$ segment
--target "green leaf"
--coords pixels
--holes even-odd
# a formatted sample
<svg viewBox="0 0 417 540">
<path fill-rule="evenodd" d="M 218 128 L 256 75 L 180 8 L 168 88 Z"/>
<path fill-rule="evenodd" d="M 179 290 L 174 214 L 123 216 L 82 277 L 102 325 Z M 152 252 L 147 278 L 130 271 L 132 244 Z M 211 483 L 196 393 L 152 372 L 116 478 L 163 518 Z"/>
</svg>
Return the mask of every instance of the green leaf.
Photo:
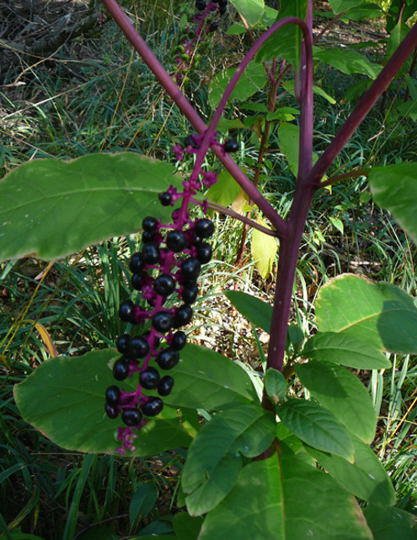
<svg viewBox="0 0 417 540">
<path fill-rule="evenodd" d="M 235 308 L 255 326 L 263 329 L 264 331 L 269 333 L 270 329 L 272 314 L 272 306 L 254 296 L 238 291 L 227 291 L 225 294 Z"/>
<path fill-rule="evenodd" d="M 285 397 L 288 388 L 288 384 L 285 378 L 281 372 L 277 370 L 272 368 L 268 368 L 265 375 L 265 389 L 269 397 L 270 397 L 276 402 L 281 398 Z"/>
<path fill-rule="evenodd" d="M 377 419 L 369 393 L 356 376 L 345 368 L 333 363 L 312 361 L 308 363 L 296 366 L 295 370 L 301 381 L 309 390 L 311 394 L 322 406 L 328 410 L 352 433 L 364 442 L 370 443 L 374 439 Z"/>
<path fill-rule="evenodd" d="M 359 74 L 365 75 L 372 79 L 376 78 L 381 70 L 381 66 L 371 61 L 364 55 L 354 50 L 345 48 L 331 49 L 321 49 L 317 47 L 314 47 L 314 59 L 329 65 L 348 75 Z"/>
<path fill-rule="evenodd" d="M 269 447 L 275 436 L 275 424 L 272 414 L 266 411 L 259 406 L 249 405 L 241 405 L 240 407 L 230 409 L 218 414 L 202 428 L 190 446 L 182 477 L 182 488 L 187 495 L 186 500 L 188 510 L 191 515 L 201 515 L 213 509 L 227 494 L 232 488 L 235 482 L 242 464 L 241 454 L 251 459 L 260 454 Z"/>
<path fill-rule="evenodd" d="M 212 202 L 220 204 L 227 207 L 237 198 L 241 191 L 241 187 L 239 185 L 230 174 L 227 170 L 223 170 L 218 176 L 217 182 L 210 187 L 207 193 L 207 199 Z"/>
<path fill-rule="evenodd" d="M 288 123 L 283 123 L 278 127 L 279 143 L 280 149 L 287 159 L 291 171 L 296 177 L 298 172 L 299 143 L 299 127 L 296 125 Z"/>
<path fill-rule="evenodd" d="M 296 66 L 300 65 L 301 47 L 301 30 L 294 24 L 288 24 L 273 34 L 264 44 L 261 48 L 257 56 L 259 62 L 276 58 L 282 58 L 287 60 L 292 64 Z M 297 17 L 303 20 L 306 18 L 307 0 L 281 0 L 280 5 L 279 20 L 288 17 Z"/>
<path fill-rule="evenodd" d="M 403 116 L 406 117 L 411 118 L 414 122 L 417 121 L 417 100 L 410 100 L 412 101 L 407 101 L 399 104 L 396 106 L 396 110 Z M 414 236 L 414 239 L 416 235 L 414 230 L 413 238 Z"/>
<path fill-rule="evenodd" d="M 253 229 L 251 235 L 251 254 L 256 267 L 262 278 L 266 279 L 271 274 L 274 262 L 275 262 L 278 248 L 277 241 L 275 237 L 266 234 L 256 229 Z M 264 220 L 258 219 L 257 221 L 262 225 L 268 225 Z"/>
<path fill-rule="evenodd" d="M 130 234 L 139 228 L 142 218 L 149 214 L 159 218 L 168 216 L 170 211 L 160 205 L 157 194 L 171 184 L 179 186 L 179 179 L 174 174 L 174 169 L 170 164 L 150 159 L 132 152 L 115 154 L 92 154 L 67 162 L 51 159 L 36 160 L 22 165 L 5 176 L 0 183 L 0 220 L 2 224 L 0 236 L 0 260 L 32 254 L 43 259 L 53 259 L 79 251 L 87 246 L 114 236 Z"/>
<path fill-rule="evenodd" d="M 19 410 L 24 420 L 30 423 L 55 443 L 67 449 L 93 453 L 113 453 L 120 444 L 114 437 L 117 427 L 122 425 L 120 420 L 111 420 L 104 414 L 104 394 L 107 387 L 115 383 L 110 367 L 119 355 L 113 348 L 91 352 L 79 357 L 59 357 L 45 361 L 26 379 L 14 387 L 14 397 Z M 136 449 L 133 455 L 141 456 L 158 454 L 162 451 L 189 445 L 191 438 L 182 426 L 175 410 L 166 407 L 158 418 L 150 420 L 140 431 L 135 442 Z M 127 381 L 125 386 L 133 389 L 136 384 L 132 381 Z"/>
<path fill-rule="evenodd" d="M 322 540 L 372 540 L 372 535 L 354 498 L 339 487 L 330 476 L 307 465 L 288 452 L 282 452 L 281 456 L 274 455 L 268 459 L 251 463 L 243 468 L 233 489 L 225 499 L 212 511 L 207 515 L 201 530 L 199 540 L 217 540 L 222 537 L 231 540 L 261 539 L 269 540 L 299 540 L 311 538 Z"/>
<path fill-rule="evenodd" d="M 178 540 L 197 540 L 199 533 L 203 520 L 202 518 L 189 516 L 186 512 L 182 512 L 175 514 L 173 522 L 174 531 Z"/>
<path fill-rule="evenodd" d="M 287 123 L 282 123 L 279 127 L 278 131 L 280 148 L 286 157 L 291 171 L 297 177 L 298 170 L 299 148 L 299 144 L 300 130 L 298 125 Z M 317 159 L 317 154 L 313 153 L 313 164 Z"/>
<path fill-rule="evenodd" d="M 404 163 L 382 167 L 372 167 L 369 177 L 370 186 L 375 202 L 383 208 L 389 210 L 398 222 L 413 239 L 417 244 L 417 163 Z"/>
<path fill-rule="evenodd" d="M 331 7 L 335 14 L 339 14 L 340 13 L 359 6 L 363 5 L 365 2 L 364 0 L 329 0 L 329 3 Z"/>
<path fill-rule="evenodd" d="M 364 512 L 367 521 L 373 533 L 375 540 L 416 540 L 417 536 L 417 516 L 398 508 L 372 504 L 367 506 Z"/>
<path fill-rule="evenodd" d="M 228 101 L 235 99 L 239 101 L 244 101 L 264 87 L 267 82 L 265 71 L 262 65 L 253 61 L 247 67 L 244 73 L 240 78 L 233 91 Z M 211 81 L 209 88 L 209 103 L 212 108 L 217 106 L 230 80 L 234 74 L 237 68 L 233 67 L 219 72 Z"/>
<path fill-rule="evenodd" d="M 264 0 L 230 0 L 231 3 L 247 22 L 251 26 L 255 25 L 258 21 L 262 19 L 264 10 Z"/>
<path fill-rule="evenodd" d="M 372 503 L 387 505 L 389 506 L 395 504 L 395 492 L 390 479 L 381 463 L 370 447 L 366 444 L 353 437 L 354 453 L 354 462 L 350 463 L 342 458 L 338 456 L 327 454 L 312 448 L 308 448 L 308 452 L 315 457 L 321 466 L 325 468 L 338 483 L 346 490 L 359 498 Z"/>
<path fill-rule="evenodd" d="M 381 350 L 402 353 L 417 353 L 417 310 L 411 297 L 395 286 L 383 283 L 376 284 L 365 278 L 349 274 L 344 274 L 329 281 L 320 289 L 316 304 L 316 315 L 319 332 L 342 332 L 353 339 L 357 339 Z"/>
<path fill-rule="evenodd" d="M 170 373 L 176 381 L 172 393 L 163 400 L 168 404 L 175 407 L 196 408 L 202 408 L 206 410 L 215 410 L 230 404 L 243 404 L 253 401 L 258 402 L 255 390 L 246 372 L 236 364 L 213 350 L 195 345 L 187 345 L 181 352 L 181 359 L 179 363 Z"/>
<path fill-rule="evenodd" d="M 135 525 L 140 516 L 144 516 L 148 515 L 155 505 L 158 495 L 158 491 L 154 483 L 148 482 L 146 483 L 140 482 L 137 486 L 130 502 L 129 509 L 129 521 L 132 528 Z"/>
<path fill-rule="evenodd" d="M 367 3 L 351 9 L 342 17 L 342 21 L 359 21 L 365 19 L 369 20 L 383 16 L 384 12 L 380 6 L 374 3 Z"/>
<path fill-rule="evenodd" d="M 313 93 L 322 97 L 331 104 L 336 104 L 336 100 L 320 87 L 316 85 L 313 85 Z M 286 80 L 288 81 L 284 81 L 282 85 L 284 89 L 293 95 L 294 95 L 294 81 L 292 80 Z"/>
<path fill-rule="evenodd" d="M 287 402 L 276 408 L 281 419 L 288 428 L 303 441 L 309 445 L 320 450 L 338 455 L 350 460 L 353 458 L 353 445 L 349 434 L 345 427 L 339 422 L 331 412 L 309 401 L 298 399 L 289 399 Z"/>
<path fill-rule="evenodd" d="M 336 229 L 342 234 L 344 234 L 344 226 L 343 221 L 339 218 L 331 216 L 330 215 L 329 220 Z"/>
<path fill-rule="evenodd" d="M 319 332 L 307 341 L 301 355 L 305 357 L 324 362 L 330 362 L 340 364 L 358 369 L 380 369 L 389 368 L 391 365 L 384 354 L 374 346 L 368 343 L 352 337 L 344 332 L 339 333 L 333 332 L 323 333 Z"/>
</svg>

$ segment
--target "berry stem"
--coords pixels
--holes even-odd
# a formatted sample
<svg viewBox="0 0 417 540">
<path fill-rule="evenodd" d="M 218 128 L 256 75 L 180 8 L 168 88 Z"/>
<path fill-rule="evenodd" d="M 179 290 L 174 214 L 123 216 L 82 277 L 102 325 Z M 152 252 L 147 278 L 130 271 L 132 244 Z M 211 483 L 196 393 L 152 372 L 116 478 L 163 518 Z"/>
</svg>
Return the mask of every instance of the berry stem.
<svg viewBox="0 0 417 540">
<path fill-rule="evenodd" d="M 113 18 L 136 50 L 155 75 L 162 86 L 174 101 L 195 129 L 201 134 L 205 133 L 207 128 L 205 123 L 183 94 L 178 86 L 172 79 L 143 39 L 137 32 L 128 18 L 115 0 L 101 0 Z M 253 183 L 243 172 L 230 156 L 224 153 L 222 149 L 214 145 L 212 150 L 237 182 L 270 221 L 277 231 L 279 237 L 284 239 L 286 232 L 286 223 L 279 215 Z"/>
</svg>

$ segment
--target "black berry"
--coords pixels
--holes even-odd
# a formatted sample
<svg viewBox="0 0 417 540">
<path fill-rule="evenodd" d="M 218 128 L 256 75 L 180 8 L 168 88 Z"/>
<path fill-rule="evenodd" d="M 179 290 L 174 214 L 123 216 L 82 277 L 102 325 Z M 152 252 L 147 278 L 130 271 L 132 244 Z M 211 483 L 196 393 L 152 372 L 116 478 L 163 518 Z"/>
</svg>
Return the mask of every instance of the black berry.
<svg viewBox="0 0 417 540">
<path fill-rule="evenodd" d="M 190 257 L 184 261 L 181 265 L 181 273 L 184 280 L 193 280 L 197 278 L 199 274 L 201 269 L 201 265 L 200 261 L 196 258 Z"/>
<path fill-rule="evenodd" d="M 129 358 L 144 358 L 148 354 L 150 349 L 148 341 L 142 336 L 136 336 L 131 338 L 130 344 L 128 350 L 128 354 Z"/>
<path fill-rule="evenodd" d="M 151 389 L 155 388 L 158 384 L 160 379 L 159 373 L 156 369 L 152 367 L 148 367 L 147 369 L 141 372 L 139 379 L 142 386 L 147 389 Z"/>
<path fill-rule="evenodd" d="M 177 327 L 183 326 L 187 324 L 191 321 L 193 313 L 193 312 L 192 308 L 188 305 L 183 305 L 177 309 L 174 319 L 174 327 L 179 328 Z"/>
<path fill-rule="evenodd" d="M 159 414 L 162 410 L 163 408 L 163 402 L 160 398 L 156 397 L 152 397 L 144 404 L 143 404 L 141 408 L 143 413 L 147 416 L 155 416 Z"/>
<path fill-rule="evenodd" d="M 160 201 L 163 206 L 167 206 L 171 205 L 172 201 L 172 195 L 168 192 L 163 192 L 158 195 Z"/>
<path fill-rule="evenodd" d="M 199 148 L 199 145 L 194 138 L 193 135 L 188 135 L 184 140 L 184 144 L 187 148 L 187 146 L 191 146 L 192 148 L 197 149 Z"/>
<path fill-rule="evenodd" d="M 146 216 L 142 222 L 142 226 L 144 230 L 153 233 L 157 230 L 158 221 L 155 217 L 148 216 L 147 218 Z"/>
<path fill-rule="evenodd" d="M 208 238 L 212 236 L 214 232 L 214 225 L 212 221 L 206 218 L 205 218 L 198 220 L 195 225 L 195 232 L 198 237 L 203 238 Z"/>
<path fill-rule="evenodd" d="M 181 350 L 185 345 L 187 340 L 186 335 L 183 331 L 177 331 L 173 336 L 170 345 L 172 349 L 177 350 Z"/>
<path fill-rule="evenodd" d="M 161 369 L 167 370 L 172 368 L 178 363 L 179 359 L 179 355 L 178 351 L 174 350 L 170 347 L 168 347 L 160 352 L 157 357 L 156 361 Z"/>
<path fill-rule="evenodd" d="M 105 411 L 108 417 L 112 419 L 116 418 L 118 415 L 119 413 L 118 408 L 108 403 L 105 403 Z"/>
<path fill-rule="evenodd" d="M 173 323 L 173 316 L 167 312 L 162 311 L 155 314 L 152 318 L 152 324 L 156 330 L 163 333 L 168 331 L 172 327 Z"/>
<path fill-rule="evenodd" d="M 140 273 L 143 267 L 143 261 L 142 254 L 138 252 L 135 252 L 131 257 L 129 267 L 132 273 Z"/>
<path fill-rule="evenodd" d="M 129 426 L 135 426 L 139 424 L 142 418 L 142 415 L 140 411 L 134 408 L 126 408 L 125 410 L 124 408 L 122 415 L 122 419 L 125 424 Z"/>
<path fill-rule="evenodd" d="M 131 300 L 127 300 L 120 305 L 119 311 L 119 315 L 120 319 L 126 322 L 132 322 L 132 320 L 134 305 L 132 301 Z"/>
<path fill-rule="evenodd" d="M 157 388 L 158 393 L 162 396 L 166 396 L 170 394 L 174 384 L 174 380 L 171 376 L 167 375 L 162 378 L 159 382 Z"/>
<path fill-rule="evenodd" d="M 174 231 L 170 231 L 167 235 L 166 240 L 167 247 L 171 250 L 175 252 L 179 252 L 183 250 L 187 245 L 187 240 L 184 234 L 180 231 Z"/>
<path fill-rule="evenodd" d="M 142 235 L 142 243 L 148 243 L 153 241 L 155 236 L 155 232 L 145 231 L 144 231 Z"/>
<path fill-rule="evenodd" d="M 207 263 L 211 260 L 212 256 L 212 249 L 211 245 L 205 242 L 202 242 L 197 245 L 196 250 L 197 248 L 197 257 L 199 261 L 203 264 Z"/>
<path fill-rule="evenodd" d="M 122 358 L 116 361 L 113 367 L 113 375 L 115 379 L 121 381 L 127 378 L 129 371 L 129 365 L 128 360 L 124 357 L 122 357 Z"/>
<path fill-rule="evenodd" d="M 142 274 L 138 274 L 136 273 L 132 275 L 131 281 L 132 287 L 136 290 L 141 290 L 142 288 Z"/>
<path fill-rule="evenodd" d="M 130 336 L 128 334 L 124 334 L 116 339 L 116 347 L 119 352 L 123 354 L 127 352 L 129 345 L 130 340 Z"/>
<path fill-rule="evenodd" d="M 109 404 L 114 405 L 118 404 L 120 399 L 120 390 L 117 386 L 113 385 L 114 386 L 111 386 L 106 389 L 105 396 L 106 400 Z"/>
<path fill-rule="evenodd" d="M 206 8 L 206 4 L 204 0 L 197 0 L 195 5 L 198 10 L 202 11 Z"/>
<path fill-rule="evenodd" d="M 167 296 L 173 293 L 175 289 L 175 282 L 171 275 L 166 274 L 162 274 L 155 279 L 154 286 L 154 290 L 159 294 L 163 296 Z"/>
<path fill-rule="evenodd" d="M 217 30 L 219 26 L 218 22 L 212 22 L 209 26 L 208 32 L 209 30 L 209 32 L 213 32 Z"/>
<path fill-rule="evenodd" d="M 160 254 L 159 249 L 157 245 L 152 243 L 149 243 L 144 246 L 142 250 L 143 261 L 147 264 L 155 264 L 159 262 L 160 258 Z"/>
<path fill-rule="evenodd" d="M 194 303 L 197 297 L 198 293 L 198 289 L 197 285 L 193 285 L 190 287 L 185 287 L 182 294 L 182 298 L 185 304 L 190 304 Z"/>
<path fill-rule="evenodd" d="M 239 145 L 237 141 L 233 139 L 227 139 L 225 142 L 223 147 L 225 152 L 230 153 L 236 152 L 239 148 Z"/>
</svg>

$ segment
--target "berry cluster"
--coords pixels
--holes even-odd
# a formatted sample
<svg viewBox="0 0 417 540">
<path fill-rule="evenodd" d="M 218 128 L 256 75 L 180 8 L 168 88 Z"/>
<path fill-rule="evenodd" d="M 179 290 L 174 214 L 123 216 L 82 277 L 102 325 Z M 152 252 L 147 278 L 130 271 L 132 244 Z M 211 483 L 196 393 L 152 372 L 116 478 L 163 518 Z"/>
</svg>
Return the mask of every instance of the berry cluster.
<svg viewBox="0 0 417 540">
<path fill-rule="evenodd" d="M 202 264 L 209 262 L 212 256 L 212 246 L 206 241 L 214 234 L 213 222 L 205 217 L 195 220 L 190 217 L 189 208 L 190 203 L 198 204 L 206 211 L 206 203 L 193 199 L 198 190 L 216 181 L 216 173 L 199 171 L 183 182 L 183 191 L 179 192 L 171 185 L 167 191 L 159 194 L 160 203 L 164 206 L 173 206 L 181 199 L 181 205 L 172 211 L 172 224 L 163 224 L 153 217 L 147 217 L 143 220 L 142 249 L 131 257 L 129 266 L 132 273 L 131 283 L 134 290 L 140 291 L 145 305 L 137 305 L 131 299 L 120 304 L 119 315 L 123 321 L 136 325 L 148 322 L 149 329 L 141 335 L 122 334 L 117 340 L 116 345 L 121 356 L 113 365 L 113 377 L 120 382 L 138 373 L 138 385 L 135 391 L 126 392 L 115 384 L 107 388 L 105 394 L 105 411 L 111 419 L 120 415 L 125 427 L 118 428 L 117 439 L 121 441 L 120 454 L 134 449 L 133 441 L 136 436 L 135 431 L 163 409 L 163 398 L 171 392 L 175 380 L 169 375 L 161 375 L 160 371 L 171 370 L 180 360 L 179 352 L 186 345 L 186 334 L 180 329 L 191 321 L 193 310 L 192 306 L 198 295 L 197 281 Z M 183 152 L 193 152 L 199 147 L 200 136 L 191 135 L 185 138 Z M 143 389 L 154 391 L 158 395 L 145 395 Z"/>
<path fill-rule="evenodd" d="M 219 25 L 219 17 L 223 16 L 227 10 L 227 0 L 215 0 L 206 2 L 206 0 L 196 0 L 195 7 L 199 12 L 192 19 L 192 24 L 186 29 L 182 35 L 178 46 L 174 49 L 175 57 L 175 61 L 177 66 L 176 81 L 178 84 L 186 82 L 187 78 L 185 73 L 193 67 L 197 67 L 201 59 L 201 55 L 194 52 L 197 44 L 203 44 L 208 35 L 218 29 Z"/>
</svg>

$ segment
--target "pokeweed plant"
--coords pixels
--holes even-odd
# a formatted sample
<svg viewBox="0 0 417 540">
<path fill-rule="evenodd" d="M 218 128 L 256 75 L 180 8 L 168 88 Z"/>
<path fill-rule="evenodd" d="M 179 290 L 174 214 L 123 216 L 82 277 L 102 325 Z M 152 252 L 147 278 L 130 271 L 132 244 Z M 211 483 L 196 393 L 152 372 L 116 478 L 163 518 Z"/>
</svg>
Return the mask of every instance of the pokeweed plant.
<svg viewBox="0 0 417 540">
<path fill-rule="evenodd" d="M 312 537 L 327 539 L 415 539 L 416 517 L 395 507 L 395 494 L 390 480 L 369 444 L 374 440 L 377 416 L 366 388 L 351 370 L 383 370 L 390 365 L 384 352 L 417 353 L 417 309 L 412 298 L 392 284 L 376 283 L 350 273 L 336 277 L 321 288 L 315 305 L 318 333 L 306 339 L 288 332 L 291 297 L 300 244 L 313 196 L 342 178 L 323 178 L 331 163 L 417 46 L 417 25 L 413 26 L 324 152 L 313 164 L 313 77 L 312 2 L 296 2 L 300 16 L 286 16 L 284 7 L 277 20 L 252 46 L 229 81 L 209 124 L 205 124 L 114 0 L 102 0 L 107 9 L 196 131 L 173 149 L 178 160 L 195 153 L 193 172 L 181 185 L 172 165 L 131 153 L 91 155 L 68 162 L 47 159 L 27 163 L 8 174 L 0 184 L 3 227 L 0 237 L 0 251 L 3 259 L 32 254 L 45 259 L 57 258 L 109 237 L 133 233 L 142 220 L 143 246 L 130 260 L 133 288 L 141 292 L 134 301 L 128 298 L 120 307 L 120 317 L 129 325 L 113 349 L 92 351 L 80 357 L 58 357 L 42 363 L 25 381 L 15 386 L 15 399 L 23 418 L 64 448 L 87 452 L 124 453 L 129 456 L 153 455 L 169 449 L 187 448 L 177 506 L 186 506 L 188 514 L 174 519 L 171 537 L 215 539 L 226 533 L 231 538 L 266 538 L 294 540 Z M 233 305 L 255 325 L 271 333 L 265 373 L 250 373 L 215 351 L 187 343 L 185 332 L 176 329 L 190 322 L 200 266 L 211 258 L 211 246 L 205 241 L 213 232 L 213 224 L 204 214 L 209 206 L 197 193 L 217 180 L 216 173 L 205 169 L 205 156 L 212 151 L 271 225 L 271 229 L 228 208 L 215 207 L 279 241 L 279 265 L 273 306 L 240 292 L 226 293 Z M 287 60 L 278 65 L 276 48 L 278 32 L 287 30 L 294 48 L 295 92 L 301 106 L 296 188 L 291 209 L 285 220 L 228 154 L 238 147 L 232 138 L 220 143 L 217 129 L 229 98 L 251 62 L 267 62 L 271 86 L 277 91 Z M 417 238 L 416 186 L 417 162 L 373 168 L 367 173 L 375 201 L 392 214 L 413 239 Z M 264 8 L 262 1 L 232 0 L 247 25 L 255 24 Z M 189 211 L 191 203 L 200 206 L 202 216 L 195 219 Z M 216 8 L 215 2 L 204 5 L 198 0 L 201 10 Z M 162 376 L 152 362 L 171 374 Z M 203 413 L 205 422 L 199 421 L 195 411 Z M 288 334 L 292 346 L 285 355 Z"/>
</svg>

